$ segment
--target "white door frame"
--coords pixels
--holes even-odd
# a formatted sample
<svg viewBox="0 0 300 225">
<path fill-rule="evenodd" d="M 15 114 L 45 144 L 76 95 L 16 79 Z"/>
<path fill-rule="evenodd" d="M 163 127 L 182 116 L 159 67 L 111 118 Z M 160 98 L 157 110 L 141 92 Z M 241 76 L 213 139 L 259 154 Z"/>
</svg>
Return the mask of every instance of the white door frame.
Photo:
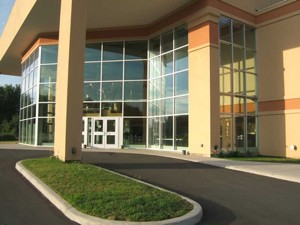
<svg viewBox="0 0 300 225">
<path fill-rule="evenodd" d="M 88 129 L 91 133 L 91 147 L 107 149 L 110 149 L 121 148 L 122 138 L 122 121 L 120 117 L 85 117 L 83 118 L 84 124 L 84 130 L 82 131 L 83 139 L 83 145 L 87 146 L 88 138 Z M 91 125 L 90 129 L 89 128 L 88 121 L 91 120 Z"/>
</svg>

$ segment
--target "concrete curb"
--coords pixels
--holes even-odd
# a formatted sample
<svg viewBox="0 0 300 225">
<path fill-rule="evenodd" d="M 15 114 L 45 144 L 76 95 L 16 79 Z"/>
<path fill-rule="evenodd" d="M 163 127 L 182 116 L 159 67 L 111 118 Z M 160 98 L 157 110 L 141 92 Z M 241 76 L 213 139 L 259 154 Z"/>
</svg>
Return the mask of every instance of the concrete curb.
<svg viewBox="0 0 300 225">
<path fill-rule="evenodd" d="M 193 210 L 186 214 L 180 217 L 175 218 L 161 221 L 142 222 L 138 222 L 116 221 L 103 219 L 87 215 L 78 211 L 46 185 L 37 177 L 28 170 L 22 165 L 22 160 L 16 164 L 16 169 L 33 185 L 53 204 L 67 217 L 72 220 L 80 224 L 87 225 L 194 225 L 199 222 L 202 218 L 203 214 L 202 207 L 196 202 L 181 195 L 181 197 L 189 202 L 194 206 Z M 147 185 L 154 187 L 153 185 L 142 182 Z M 165 189 L 155 187 L 162 190 Z M 127 177 L 131 179 L 133 178 Z M 165 190 L 169 192 L 171 191 Z"/>
</svg>

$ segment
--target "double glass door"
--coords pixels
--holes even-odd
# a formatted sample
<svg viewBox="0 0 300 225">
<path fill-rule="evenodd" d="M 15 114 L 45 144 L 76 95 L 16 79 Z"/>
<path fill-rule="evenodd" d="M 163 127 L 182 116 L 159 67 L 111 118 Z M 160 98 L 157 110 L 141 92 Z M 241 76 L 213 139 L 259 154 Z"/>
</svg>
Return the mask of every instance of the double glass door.
<svg viewBox="0 0 300 225">
<path fill-rule="evenodd" d="M 83 133 L 82 131 L 83 139 L 83 145 L 88 146 L 86 147 L 107 148 L 119 148 L 119 119 L 117 118 L 83 118 Z"/>
</svg>

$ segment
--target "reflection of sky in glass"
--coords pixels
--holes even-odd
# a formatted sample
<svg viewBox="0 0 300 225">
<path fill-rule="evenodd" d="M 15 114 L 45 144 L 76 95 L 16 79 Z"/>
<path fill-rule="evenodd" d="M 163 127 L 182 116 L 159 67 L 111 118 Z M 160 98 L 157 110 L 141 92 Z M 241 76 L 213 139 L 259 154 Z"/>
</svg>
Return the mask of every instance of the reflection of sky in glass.
<svg viewBox="0 0 300 225">
<path fill-rule="evenodd" d="M 183 97 L 175 98 L 175 114 L 179 114 L 188 113 L 188 97 L 187 96 Z"/>
</svg>

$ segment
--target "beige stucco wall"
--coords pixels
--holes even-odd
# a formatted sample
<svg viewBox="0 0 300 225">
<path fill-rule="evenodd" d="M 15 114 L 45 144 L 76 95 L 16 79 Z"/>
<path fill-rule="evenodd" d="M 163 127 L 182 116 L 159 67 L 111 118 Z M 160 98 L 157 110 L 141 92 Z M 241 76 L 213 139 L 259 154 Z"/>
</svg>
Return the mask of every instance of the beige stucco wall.
<svg viewBox="0 0 300 225">
<path fill-rule="evenodd" d="M 295 157 L 300 158 L 300 149 L 296 151 L 290 150 L 290 145 L 295 144 L 300 148 L 300 105 L 298 103 L 293 105 L 287 104 L 288 100 L 300 98 L 300 93 L 299 89 L 300 79 L 300 15 L 298 15 L 259 27 L 257 31 L 258 93 L 260 105 L 269 103 L 269 107 L 260 107 L 259 118 L 259 150 L 262 155 L 269 155 Z M 280 103 L 275 106 L 275 101 Z"/>
<path fill-rule="evenodd" d="M 189 33 L 189 42 L 190 46 L 189 53 L 189 150 L 191 154 L 197 154 L 205 156 L 211 156 L 211 151 L 214 147 L 219 145 L 219 68 L 219 49 L 217 43 L 212 43 L 213 37 L 211 37 L 212 33 L 217 36 L 217 32 L 211 32 L 217 30 L 217 24 L 209 22 L 208 23 L 200 26 Z M 207 37 L 208 38 L 203 41 L 199 39 Z"/>
</svg>

